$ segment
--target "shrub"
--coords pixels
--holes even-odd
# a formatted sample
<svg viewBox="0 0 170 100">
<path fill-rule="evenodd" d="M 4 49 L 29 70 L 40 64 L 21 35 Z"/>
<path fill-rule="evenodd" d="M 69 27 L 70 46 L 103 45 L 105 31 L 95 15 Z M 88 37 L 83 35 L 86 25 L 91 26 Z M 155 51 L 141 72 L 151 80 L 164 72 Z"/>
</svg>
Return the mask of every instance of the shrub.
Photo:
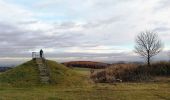
<svg viewBox="0 0 170 100">
<path fill-rule="evenodd" d="M 159 76 L 157 75 L 162 76 L 169 76 L 170 74 L 170 63 L 168 62 L 160 62 L 152 64 L 151 69 L 150 67 L 149 73 L 154 76 Z"/>
<path fill-rule="evenodd" d="M 149 68 L 147 65 L 143 65 L 127 64 L 121 64 L 113 65 L 101 71 L 96 72 L 92 73 L 90 77 L 91 77 L 91 79 L 95 82 L 107 82 L 112 83 L 110 82 L 125 81 L 146 81 L 150 79 L 155 76 L 166 76 L 170 75 L 170 63 L 166 62 L 159 62 L 152 64 Z"/>
</svg>

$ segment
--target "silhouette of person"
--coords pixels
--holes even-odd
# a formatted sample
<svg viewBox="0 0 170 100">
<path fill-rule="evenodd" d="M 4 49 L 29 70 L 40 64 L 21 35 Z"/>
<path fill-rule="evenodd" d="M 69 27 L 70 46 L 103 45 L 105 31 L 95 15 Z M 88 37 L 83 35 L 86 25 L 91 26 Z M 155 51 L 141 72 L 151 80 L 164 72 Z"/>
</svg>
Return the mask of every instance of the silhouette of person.
<svg viewBox="0 0 170 100">
<path fill-rule="evenodd" d="M 43 50 L 41 48 L 40 53 L 40 58 L 43 58 Z"/>
</svg>

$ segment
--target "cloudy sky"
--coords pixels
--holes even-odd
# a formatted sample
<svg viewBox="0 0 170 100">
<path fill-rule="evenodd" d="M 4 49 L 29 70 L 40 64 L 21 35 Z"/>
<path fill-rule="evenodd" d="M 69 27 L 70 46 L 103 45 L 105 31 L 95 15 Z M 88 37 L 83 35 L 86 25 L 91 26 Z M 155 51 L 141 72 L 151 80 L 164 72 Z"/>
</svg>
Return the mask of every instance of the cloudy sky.
<svg viewBox="0 0 170 100">
<path fill-rule="evenodd" d="M 141 32 L 146 30 L 150 30 L 158 33 L 160 37 L 164 43 L 164 53 L 160 54 L 157 58 L 162 59 L 168 59 L 167 52 L 170 48 L 170 0 L 0 0 L 0 61 L 3 62 L 8 60 L 15 61 L 15 60 L 20 61 L 26 59 L 31 59 L 31 51 L 39 51 L 40 48 L 44 49 L 45 54 L 47 58 L 54 59 L 58 61 L 83 60 L 111 61 L 129 61 L 140 60 L 141 58 L 133 53 L 134 45 L 134 40 L 135 36 Z"/>
</svg>

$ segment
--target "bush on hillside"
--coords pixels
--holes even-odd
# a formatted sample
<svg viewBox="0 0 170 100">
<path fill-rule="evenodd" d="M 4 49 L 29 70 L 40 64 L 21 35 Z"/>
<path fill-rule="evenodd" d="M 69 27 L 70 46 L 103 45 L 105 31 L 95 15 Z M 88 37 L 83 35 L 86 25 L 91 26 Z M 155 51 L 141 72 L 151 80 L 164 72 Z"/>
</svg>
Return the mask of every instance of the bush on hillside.
<svg viewBox="0 0 170 100">
<path fill-rule="evenodd" d="M 160 62 L 156 63 L 152 64 L 152 65 L 149 69 L 149 73 L 153 76 L 169 76 L 170 74 L 170 63 L 168 62 Z M 145 65 L 145 67 L 146 67 L 146 66 Z"/>
<path fill-rule="evenodd" d="M 112 82 L 123 81 L 127 82 L 128 81 L 145 81 L 150 79 L 155 76 L 169 76 L 170 74 L 170 63 L 166 62 L 161 62 L 153 64 L 149 67 L 147 65 L 143 65 L 127 64 L 120 64 L 112 66 L 109 67 L 101 71 L 96 72 L 92 73 L 90 77 L 91 77 L 91 79 L 95 82 L 107 82 L 111 83 Z"/>
</svg>

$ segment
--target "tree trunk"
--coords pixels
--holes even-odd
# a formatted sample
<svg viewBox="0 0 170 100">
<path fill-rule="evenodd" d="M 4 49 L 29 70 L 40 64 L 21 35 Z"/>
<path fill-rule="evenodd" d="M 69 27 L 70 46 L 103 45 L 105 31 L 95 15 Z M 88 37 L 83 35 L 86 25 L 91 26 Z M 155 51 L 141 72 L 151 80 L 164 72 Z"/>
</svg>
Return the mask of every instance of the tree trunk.
<svg viewBox="0 0 170 100">
<path fill-rule="evenodd" d="M 148 55 L 147 60 L 148 67 L 150 67 L 150 53 L 148 49 L 147 51 Z"/>
<path fill-rule="evenodd" d="M 149 68 L 150 66 L 150 57 L 148 57 L 148 62 L 147 60 L 148 63 Z"/>
</svg>

